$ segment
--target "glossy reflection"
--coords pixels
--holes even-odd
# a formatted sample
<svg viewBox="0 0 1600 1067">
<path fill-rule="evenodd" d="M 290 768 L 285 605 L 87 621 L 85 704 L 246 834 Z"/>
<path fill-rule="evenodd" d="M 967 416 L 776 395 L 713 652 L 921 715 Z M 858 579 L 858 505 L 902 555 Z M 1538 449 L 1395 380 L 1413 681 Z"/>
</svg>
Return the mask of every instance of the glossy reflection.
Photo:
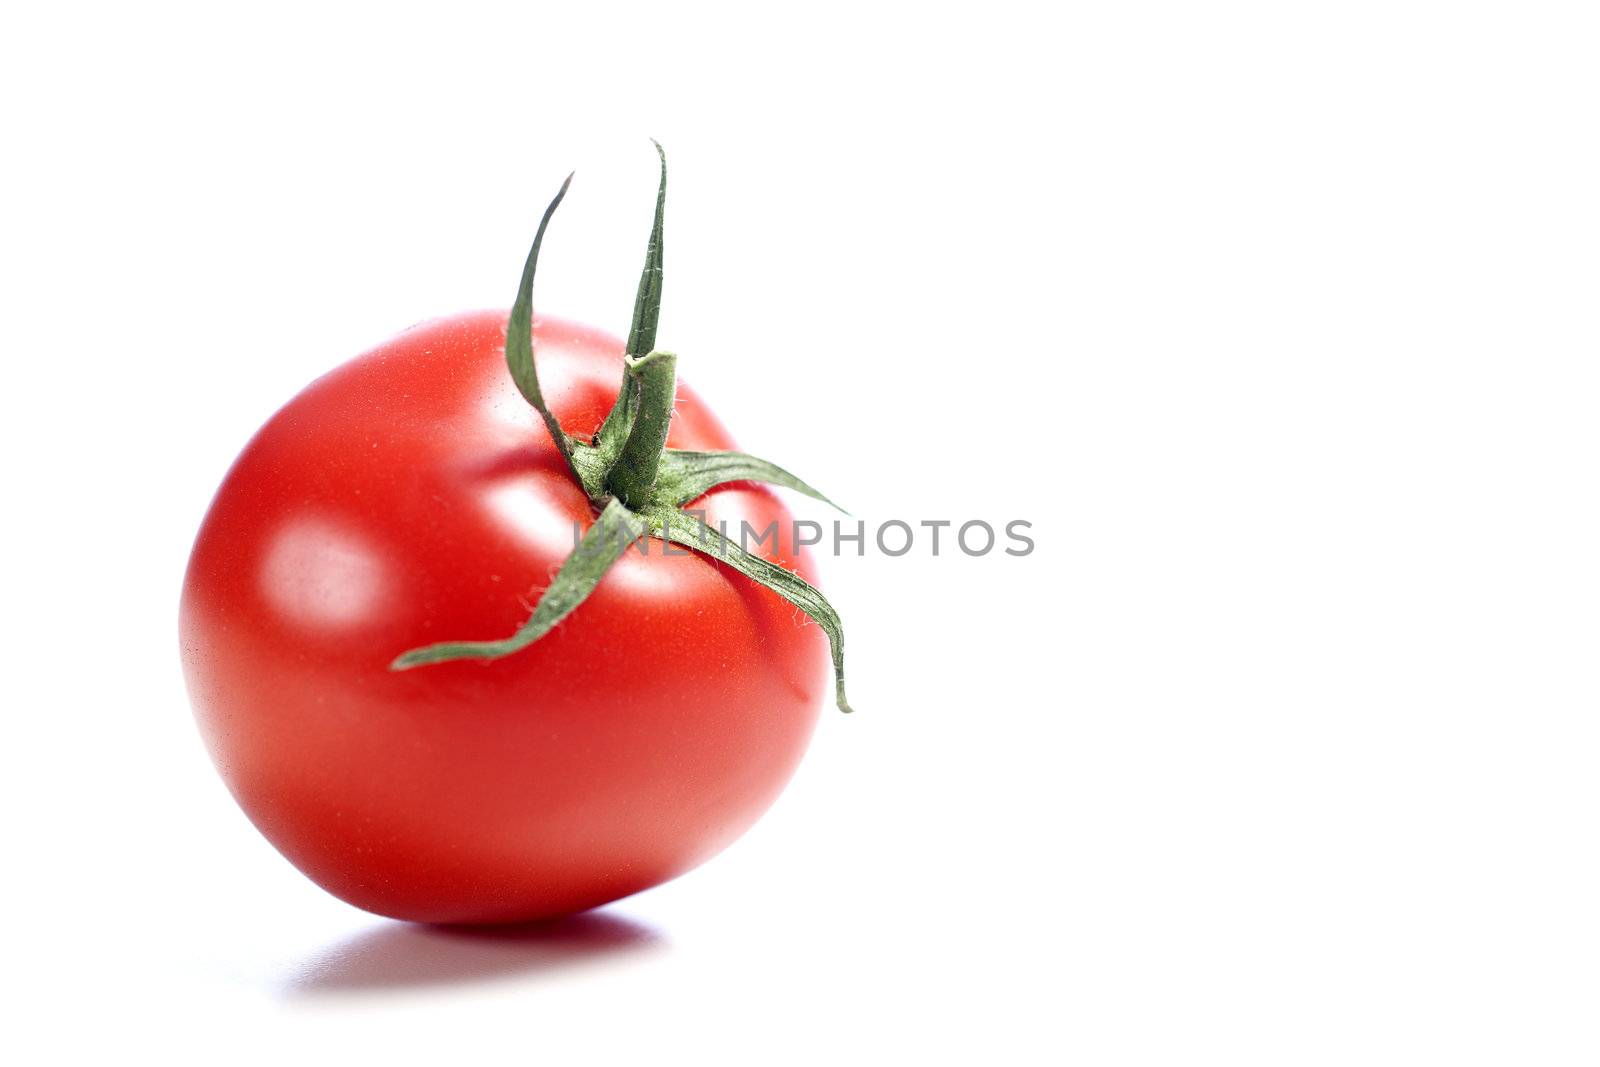
<svg viewBox="0 0 1600 1067">
<path fill-rule="evenodd" d="M 552 976 L 586 964 L 661 950 L 667 945 L 663 936 L 652 927 L 620 916 L 591 912 L 547 923 L 478 927 L 386 923 L 322 951 L 301 966 L 287 985 L 287 993 L 300 998 L 359 993 L 376 993 L 469 984 L 514 977 Z"/>
<path fill-rule="evenodd" d="M 543 471 L 533 471 L 527 477 L 510 480 L 485 492 L 483 496 L 484 503 L 499 525 L 518 541 L 532 551 L 563 558 L 571 552 L 586 523 L 580 528 L 572 516 L 550 506 L 548 501 L 552 493 L 548 487 L 551 482 L 559 482 L 554 492 L 559 493 L 565 488 L 564 475 Z"/>
<path fill-rule="evenodd" d="M 304 518 L 287 524 L 277 535 L 268 550 L 260 575 L 266 599 L 286 618 L 307 627 L 338 627 L 356 622 L 374 608 L 385 583 L 384 569 L 373 550 L 358 536 L 322 519 Z"/>
</svg>

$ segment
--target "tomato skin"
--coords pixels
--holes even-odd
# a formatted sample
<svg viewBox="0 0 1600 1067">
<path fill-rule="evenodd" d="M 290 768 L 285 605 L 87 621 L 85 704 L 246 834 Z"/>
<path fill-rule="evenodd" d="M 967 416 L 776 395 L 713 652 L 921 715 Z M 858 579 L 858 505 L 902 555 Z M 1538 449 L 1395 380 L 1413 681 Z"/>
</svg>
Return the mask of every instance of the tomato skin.
<svg viewBox="0 0 1600 1067">
<path fill-rule="evenodd" d="M 518 628 L 593 511 L 504 367 L 505 312 L 476 312 L 425 323 L 320 378 L 282 408 L 247 445 L 217 492 L 192 552 L 179 609 L 183 663 L 197 720 L 217 768 L 249 818 L 294 865 L 334 895 L 376 914 L 431 923 L 525 922 L 583 910 L 663 882 L 699 864 L 742 834 L 776 798 L 805 752 L 827 685 L 827 638 L 780 596 L 703 557 L 650 541 L 645 557 L 630 550 L 572 616 L 536 644 L 497 661 L 454 661 L 395 673 L 387 666 L 398 653 L 439 640 L 501 638 Z M 583 436 L 600 426 L 621 381 L 621 342 L 580 325 L 544 317 L 534 325 L 538 367 L 546 398 L 567 431 Z M 781 537 L 748 547 L 815 580 L 784 507 L 762 486 L 723 486 L 693 505 L 712 523 L 778 525 Z M 680 383 L 669 447 L 726 450 L 733 440 L 693 393 Z"/>
</svg>

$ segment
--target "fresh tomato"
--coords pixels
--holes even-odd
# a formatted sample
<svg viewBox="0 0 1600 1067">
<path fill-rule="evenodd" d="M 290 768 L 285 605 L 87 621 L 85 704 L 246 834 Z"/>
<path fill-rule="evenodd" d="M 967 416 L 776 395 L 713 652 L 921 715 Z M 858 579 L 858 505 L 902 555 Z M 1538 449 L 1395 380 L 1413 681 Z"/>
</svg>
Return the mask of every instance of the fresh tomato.
<svg viewBox="0 0 1600 1067">
<path fill-rule="evenodd" d="M 790 603 L 718 562 L 652 538 L 625 552 L 581 606 L 542 639 L 513 655 L 390 671 L 396 653 L 434 640 L 502 637 L 520 625 L 595 513 L 505 369 L 506 313 L 471 313 L 422 324 L 321 378 L 282 408 L 250 442 L 219 489 L 195 544 L 181 599 L 182 650 L 190 691 L 206 743 L 229 788 L 252 821 L 291 862 L 338 898 L 382 915 L 432 922 L 526 921 L 586 909 L 659 883 L 698 865 L 740 835 L 774 801 L 806 749 L 826 686 L 828 639 Z M 579 325 L 545 317 L 533 325 L 544 396 L 562 426 L 580 437 L 599 427 L 619 390 L 623 342 Z M 806 578 L 812 573 L 784 507 L 768 488 L 738 482 L 716 488 L 694 504 L 710 522 L 781 532 L 750 549 Z M 667 446 L 725 451 L 733 440 L 695 395 L 680 384 Z"/>
</svg>

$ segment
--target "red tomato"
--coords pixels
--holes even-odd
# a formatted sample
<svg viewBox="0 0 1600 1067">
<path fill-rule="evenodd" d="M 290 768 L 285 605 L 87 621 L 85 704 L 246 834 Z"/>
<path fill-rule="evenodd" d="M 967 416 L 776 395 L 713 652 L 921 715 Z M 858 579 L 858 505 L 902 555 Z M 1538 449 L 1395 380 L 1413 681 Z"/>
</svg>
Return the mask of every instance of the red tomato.
<svg viewBox="0 0 1600 1067">
<path fill-rule="evenodd" d="M 516 630 L 594 512 L 505 370 L 505 313 L 483 311 L 425 323 L 319 379 L 281 409 L 251 441 L 217 492 L 193 550 L 180 605 L 183 659 L 195 710 L 212 757 L 247 816 L 293 864 L 340 899 L 385 916 L 431 922 L 523 922 L 583 910 L 655 885 L 693 868 L 739 836 L 776 798 L 806 749 L 825 689 L 829 650 L 823 632 L 781 597 L 702 555 L 648 541 L 646 556 L 630 549 L 583 604 L 542 641 L 496 661 L 456 661 L 403 672 L 387 669 L 395 655 L 433 640 L 499 638 Z M 543 392 L 566 430 L 583 438 L 598 428 L 619 389 L 622 342 L 577 324 L 544 318 L 534 328 Z M 711 523 L 778 525 L 782 537 L 749 548 L 812 579 L 810 562 L 792 543 L 790 516 L 768 489 L 739 483 L 714 490 L 696 505 Z M 731 437 L 692 392 L 680 384 L 669 446 L 729 450 Z"/>
</svg>

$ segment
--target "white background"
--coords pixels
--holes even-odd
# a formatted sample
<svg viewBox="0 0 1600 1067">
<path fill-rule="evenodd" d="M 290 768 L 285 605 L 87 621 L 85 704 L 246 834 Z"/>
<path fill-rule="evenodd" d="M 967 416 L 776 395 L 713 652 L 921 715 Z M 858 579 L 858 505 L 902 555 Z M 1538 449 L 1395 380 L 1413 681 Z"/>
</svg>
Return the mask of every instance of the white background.
<svg viewBox="0 0 1600 1067">
<path fill-rule="evenodd" d="M 1589 4 L 1384 2 L 845 7 L 514 5 L 29 5 L 0 26 L 4 537 L 5 1044 L 12 1062 L 507 1062 L 1275 1064 L 1592 1064 L 1599 1055 L 1600 507 L 1596 491 L 1600 255 L 1599 40 Z M 654 191 L 650 134 L 672 154 L 663 342 L 748 449 L 789 465 L 867 518 L 1031 519 L 1039 548 L 1031 557 L 825 558 L 824 577 L 851 635 L 855 717 L 826 714 L 800 777 L 748 838 L 694 874 L 541 936 L 471 938 L 381 921 L 328 898 L 275 855 L 232 806 L 193 732 L 178 671 L 175 608 L 187 547 L 214 486 L 253 429 L 311 378 L 419 319 L 508 301 L 539 210 L 569 168 L 580 173 L 545 247 L 539 306 L 624 329 Z"/>
</svg>

